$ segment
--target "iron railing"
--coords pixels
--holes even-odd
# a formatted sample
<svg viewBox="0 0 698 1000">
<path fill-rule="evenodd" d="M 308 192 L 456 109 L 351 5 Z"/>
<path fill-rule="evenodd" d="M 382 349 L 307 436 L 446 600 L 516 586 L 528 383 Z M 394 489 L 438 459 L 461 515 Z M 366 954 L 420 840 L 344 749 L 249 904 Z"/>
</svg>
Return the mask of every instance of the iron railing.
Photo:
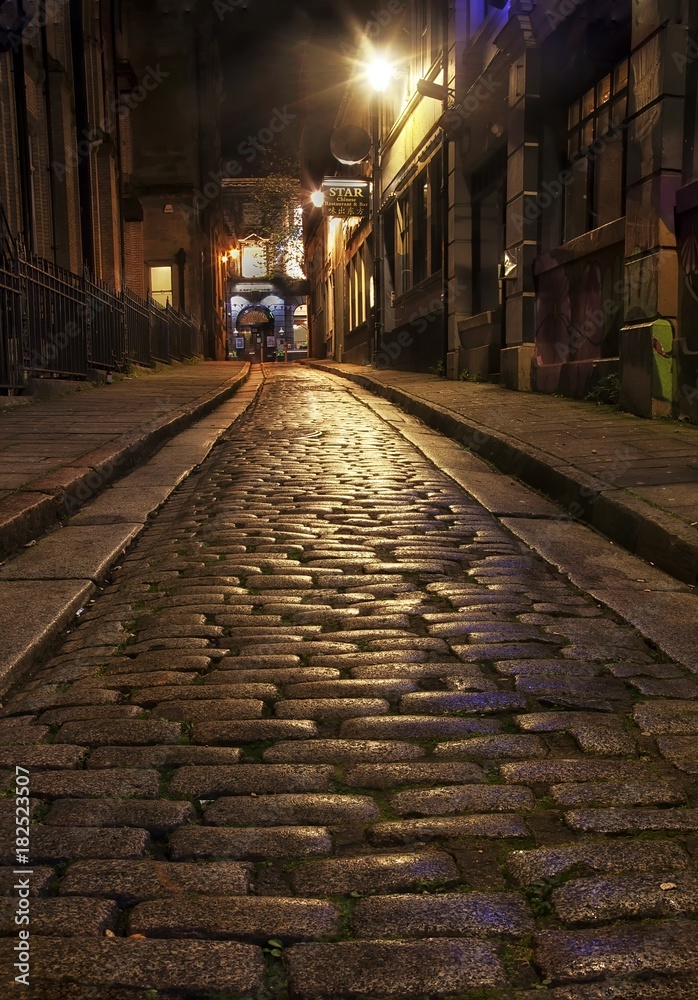
<svg viewBox="0 0 698 1000">
<path fill-rule="evenodd" d="M 195 319 L 170 307 L 163 308 L 149 298 L 145 301 L 127 289 L 121 292 L 89 275 L 79 276 L 25 250 L 22 245 L 3 239 L 0 243 L 0 394 L 21 389 L 30 376 L 86 379 L 91 369 L 119 371 L 131 362 L 147 366 L 202 356 L 202 333 Z"/>
</svg>

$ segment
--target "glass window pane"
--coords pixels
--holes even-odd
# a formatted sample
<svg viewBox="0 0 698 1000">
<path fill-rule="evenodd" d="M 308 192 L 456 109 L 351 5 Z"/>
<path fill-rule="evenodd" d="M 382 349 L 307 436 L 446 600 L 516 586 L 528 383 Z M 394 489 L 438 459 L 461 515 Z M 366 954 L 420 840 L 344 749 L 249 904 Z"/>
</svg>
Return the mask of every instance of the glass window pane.
<svg viewBox="0 0 698 1000">
<path fill-rule="evenodd" d="M 624 60 L 614 71 L 614 91 L 616 92 L 627 87 L 628 81 L 628 60 Z"/>
<path fill-rule="evenodd" d="M 578 124 L 580 119 L 580 105 L 578 101 L 573 104 L 569 110 L 568 127 L 572 128 Z"/>
<path fill-rule="evenodd" d="M 158 266 L 150 268 L 151 284 L 151 290 L 153 294 L 163 292 L 171 292 L 172 288 L 172 266 Z"/>
<path fill-rule="evenodd" d="M 586 118 L 593 113 L 595 105 L 595 92 L 593 88 L 584 95 L 582 103 L 582 117 Z"/>
<path fill-rule="evenodd" d="M 594 142 L 594 123 L 593 119 L 585 124 L 583 128 L 582 143 L 582 148 L 588 148 Z"/>
<path fill-rule="evenodd" d="M 597 137 L 603 137 L 609 132 L 610 122 L 610 107 L 607 107 L 600 111 L 597 117 L 597 126 L 596 133 Z"/>
<path fill-rule="evenodd" d="M 252 246 L 243 246 L 242 257 L 242 276 L 246 278 L 261 277 L 265 277 L 267 272 L 266 249 L 262 246 Z"/>
<path fill-rule="evenodd" d="M 570 137 L 568 143 L 568 156 L 570 160 L 573 155 L 579 151 L 580 135 L 579 131 L 575 131 Z"/>
<path fill-rule="evenodd" d="M 580 159 L 573 167 L 573 181 L 566 189 L 565 216 L 565 239 L 569 240 L 582 234 L 588 230 L 588 173 L 589 167 L 587 159 Z"/>
<path fill-rule="evenodd" d="M 627 112 L 628 100 L 626 94 L 613 102 L 612 121 L 614 125 L 618 125 L 624 122 L 627 117 Z"/>
<path fill-rule="evenodd" d="M 597 86 L 597 106 L 600 106 L 610 100 L 611 92 L 611 77 L 609 73 Z"/>
<path fill-rule="evenodd" d="M 595 225 L 600 226 L 608 224 L 623 216 L 624 212 L 622 201 L 622 183 L 623 143 L 618 139 L 609 143 L 597 159 L 595 173 Z"/>
</svg>

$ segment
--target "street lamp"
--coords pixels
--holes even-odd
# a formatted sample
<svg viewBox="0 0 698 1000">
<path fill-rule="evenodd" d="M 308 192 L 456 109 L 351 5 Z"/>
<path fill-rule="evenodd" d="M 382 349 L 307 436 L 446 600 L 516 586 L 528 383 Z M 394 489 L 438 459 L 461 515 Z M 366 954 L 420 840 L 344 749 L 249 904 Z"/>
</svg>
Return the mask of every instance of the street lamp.
<svg viewBox="0 0 698 1000">
<path fill-rule="evenodd" d="M 374 301 L 373 314 L 373 359 L 374 366 L 381 345 L 382 327 L 382 221 L 380 211 L 380 94 L 386 91 L 390 83 L 395 78 L 395 68 L 383 57 L 376 57 L 366 68 L 366 77 L 373 91 L 371 106 L 372 171 L 372 228 L 374 269 L 373 292 Z"/>
<path fill-rule="evenodd" d="M 395 69 L 386 59 L 377 57 L 366 67 L 366 76 L 370 85 L 375 92 L 382 92 L 386 91 L 390 83 L 395 76 Z"/>
</svg>

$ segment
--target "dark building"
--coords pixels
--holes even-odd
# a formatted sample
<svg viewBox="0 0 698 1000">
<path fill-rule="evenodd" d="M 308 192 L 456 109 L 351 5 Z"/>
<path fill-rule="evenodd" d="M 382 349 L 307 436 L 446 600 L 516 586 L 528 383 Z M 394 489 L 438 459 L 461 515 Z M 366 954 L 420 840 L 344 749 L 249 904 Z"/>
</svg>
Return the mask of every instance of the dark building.
<svg viewBox="0 0 698 1000">
<path fill-rule="evenodd" d="M 125 290 L 192 316 L 203 332 L 202 350 L 208 357 L 224 357 L 224 291 L 218 249 L 223 236 L 220 171 L 220 128 L 221 78 L 211 5 L 202 3 L 174 4 L 158 0 L 49 0 L 41 4 L 4 4 L 17 10 L 13 25 L 5 17 L 0 38 L 0 202 L 5 244 L 37 257 L 37 268 L 57 267 L 79 279 L 85 273 L 120 294 Z"/>
<path fill-rule="evenodd" d="M 489 377 L 510 388 L 620 401 L 622 407 L 640 415 L 698 418 L 698 181 L 697 166 L 698 9 L 686 0 L 513 0 L 395 3 L 391 15 L 369 23 L 358 48 L 364 61 L 380 56 L 394 69 L 381 95 L 377 182 L 380 208 L 379 343 L 361 335 L 357 321 L 373 324 L 371 222 L 358 227 L 322 218 L 310 208 L 307 232 L 312 353 L 421 371 L 442 364 L 447 377 Z M 371 98 L 365 76 L 347 59 L 347 96 L 338 106 L 336 125 L 352 123 L 371 131 Z M 334 161 L 327 173 L 349 171 Z"/>
<path fill-rule="evenodd" d="M 224 180 L 223 193 L 224 214 L 230 249 L 224 256 L 227 276 L 228 334 L 228 355 L 245 360 L 274 360 L 279 356 L 292 361 L 307 355 L 307 283 L 303 269 L 303 250 L 299 182 L 286 176 L 229 178 Z"/>
</svg>

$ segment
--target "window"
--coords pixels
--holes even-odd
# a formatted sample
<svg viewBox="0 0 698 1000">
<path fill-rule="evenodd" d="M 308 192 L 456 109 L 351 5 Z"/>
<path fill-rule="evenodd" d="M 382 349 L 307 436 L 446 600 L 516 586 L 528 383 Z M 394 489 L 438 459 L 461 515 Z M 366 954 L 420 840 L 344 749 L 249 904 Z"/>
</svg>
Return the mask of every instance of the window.
<svg viewBox="0 0 698 1000">
<path fill-rule="evenodd" d="M 418 59 L 417 71 L 420 76 L 426 73 L 435 61 L 442 45 L 442 18 L 440 5 L 429 0 L 417 0 L 415 7 L 415 31 L 417 43 Z"/>
<path fill-rule="evenodd" d="M 433 157 L 428 166 L 429 176 L 429 201 L 428 205 L 430 232 L 430 271 L 432 275 L 442 269 L 442 258 L 444 197 L 443 186 L 443 153 L 440 151 Z"/>
<path fill-rule="evenodd" d="M 172 266 L 155 266 L 150 268 L 150 284 L 151 296 L 153 300 L 164 308 L 173 302 L 173 291 Z"/>
<path fill-rule="evenodd" d="M 565 220 L 565 241 L 613 221 L 624 214 L 624 171 L 626 140 L 624 131 L 621 127 L 627 116 L 628 90 L 628 60 L 624 61 L 589 90 L 568 109 L 567 148 L 568 167 L 574 177 L 566 189 Z"/>
<path fill-rule="evenodd" d="M 396 276 L 397 280 L 396 295 L 404 294 L 412 287 L 411 266 L 410 199 L 409 194 L 405 194 L 398 200 L 397 207 L 397 259 Z"/>
<path fill-rule="evenodd" d="M 498 265 L 504 250 L 505 217 L 506 211 L 506 184 L 507 152 L 505 147 L 498 152 L 472 177 L 471 186 L 472 209 L 473 299 L 473 314 L 496 310 L 499 305 L 499 286 Z"/>
<path fill-rule="evenodd" d="M 242 247 L 242 276 L 246 278 L 266 277 L 268 271 L 266 247 L 258 245 L 250 245 Z"/>
<path fill-rule="evenodd" d="M 419 174 L 413 186 L 414 230 L 413 255 L 413 280 L 416 285 L 428 275 L 428 233 L 429 187 L 428 174 L 425 168 Z"/>
<path fill-rule="evenodd" d="M 389 269 L 390 281 L 396 296 L 401 296 L 441 270 L 443 258 L 443 223 L 444 201 L 442 152 L 438 151 L 429 162 L 417 175 L 408 189 L 386 210 L 384 218 L 384 255 Z"/>
<path fill-rule="evenodd" d="M 368 295 L 366 259 L 367 248 L 365 243 L 355 255 L 347 266 L 347 272 L 348 292 L 347 296 L 348 306 L 348 329 L 353 330 L 367 321 L 367 299 Z"/>
</svg>

